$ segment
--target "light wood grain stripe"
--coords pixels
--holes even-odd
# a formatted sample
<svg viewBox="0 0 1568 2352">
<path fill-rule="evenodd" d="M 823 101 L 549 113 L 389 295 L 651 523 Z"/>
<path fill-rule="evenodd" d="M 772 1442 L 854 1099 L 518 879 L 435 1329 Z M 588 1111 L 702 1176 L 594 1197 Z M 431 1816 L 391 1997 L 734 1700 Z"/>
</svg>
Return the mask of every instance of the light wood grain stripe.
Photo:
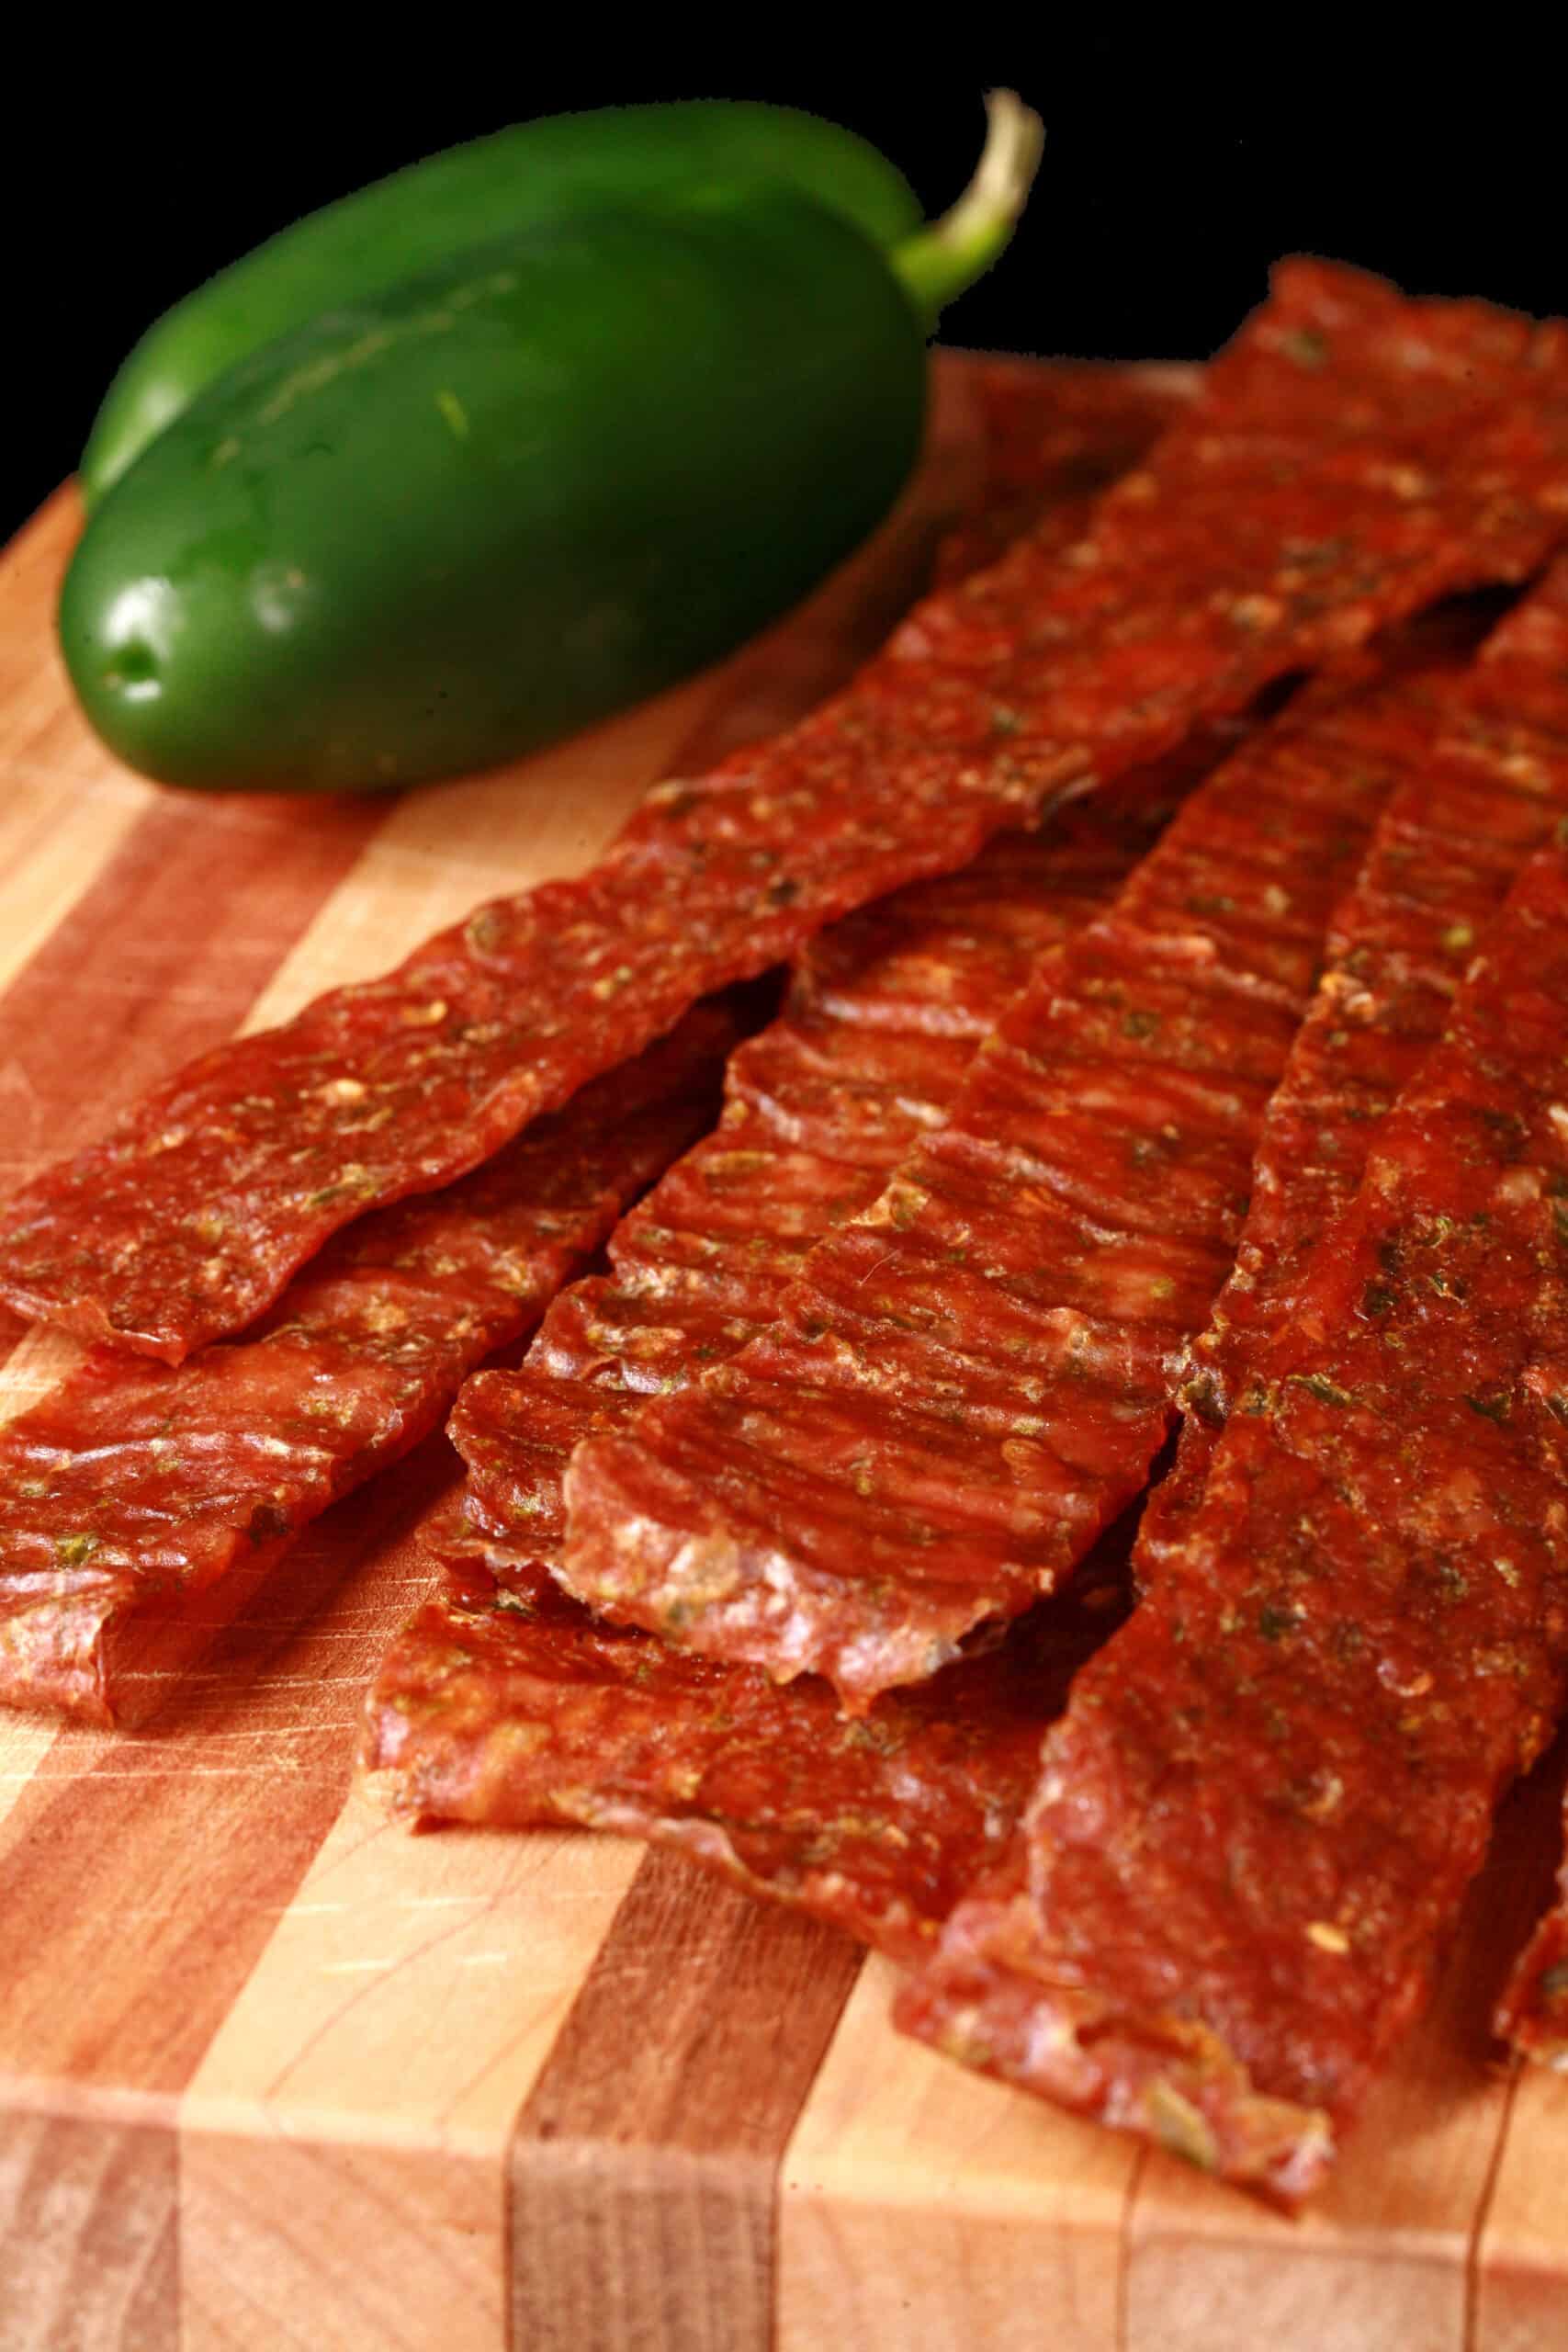
<svg viewBox="0 0 1568 2352">
<path fill-rule="evenodd" d="M 293 1718 L 316 1692 L 332 1782 L 323 1812 L 312 1812 L 305 1865 L 228 1996 L 181 2105 L 182 2346 L 271 2348 L 306 2324 L 310 2343 L 494 2352 L 504 2337 L 504 2158 L 514 2116 L 637 1864 L 635 1851 L 585 1838 L 504 1839 L 459 1831 L 412 1841 L 347 1784 L 363 1681 L 418 1576 L 412 1509 L 395 1541 L 361 1560 L 317 1618 L 276 1657 L 273 1685 Z M 456 1474 L 443 1449 L 426 1448 L 443 1480 Z M 373 2249 L 396 2244 L 396 2260 L 379 2264 Z"/>
<path fill-rule="evenodd" d="M 851 2352 L 895 2343 L 904 2352 L 937 2352 L 969 2342 L 993 2352 L 1035 2352 L 1048 2320 L 1051 2352 L 1110 2352 L 1118 2343 L 1122 2230 L 1139 2157 L 1134 2146 L 968 2073 L 894 2034 L 888 2013 L 896 1979 L 891 1963 L 874 1956 L 868 1961 L 791 2140 L 782 2172 L 778 2352 L 810 2352 L 826 2344 Z"/>
</svg>

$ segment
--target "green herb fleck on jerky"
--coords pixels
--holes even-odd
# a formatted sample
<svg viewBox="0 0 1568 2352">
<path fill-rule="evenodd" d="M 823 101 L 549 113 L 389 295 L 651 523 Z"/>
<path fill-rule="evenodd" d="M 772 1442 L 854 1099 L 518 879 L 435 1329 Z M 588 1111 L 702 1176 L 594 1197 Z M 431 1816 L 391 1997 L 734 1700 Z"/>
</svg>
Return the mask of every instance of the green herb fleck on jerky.
<svg viewBox="0 0 1568 2352">
<path fill-rule="evenodd" d="M 1337 1408 L 1345 1408 L 1353 1404 L 1354 1398 L 1351 1393 L 1338 1386 L 1325 1375 L 1316 1374 L 1289 1375 L 1289 1385 L 1302 1386 L 1319 1402 Z"/>
<path fill-rule="evenodd" d="M 1303 327 L 1289 332 L 1280 338 L 1280 348 L 1286 357 L 1300 368 L 1314 372 L 1320 371 L 1326 367 L 1330 355 L 1328 341 L 1322 333 L 1313 328 Z"/>
<path fill-rule="evenodd" d="M 1472 1412 L 1500 1426 L 1506 1424 L 1511 1416 L 1513 1402 L 1511 1393 L 1487 1397 L 1467 1393 L 1464 1401 Z"/>
</svg>

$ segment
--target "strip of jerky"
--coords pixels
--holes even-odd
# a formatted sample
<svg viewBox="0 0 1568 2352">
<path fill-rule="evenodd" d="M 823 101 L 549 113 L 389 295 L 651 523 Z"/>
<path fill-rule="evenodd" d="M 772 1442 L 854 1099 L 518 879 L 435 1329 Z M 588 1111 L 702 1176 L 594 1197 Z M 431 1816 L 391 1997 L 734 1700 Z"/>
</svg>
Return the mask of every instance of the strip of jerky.
<svg viewBox="0 0 1568 2352">
<path fill-rule="evenodd" d="M 610 1241 L 613 1272 L 560 1295 L 521 1373 L 482 1374 L 466 1384 L 451 1431 L 484 1479 L 502 1531 L 532 1551 L 495 1545 L 471 1529 L 442 1529 L 429 1545 L 441 1589 L 395 1640 L 368 1701 L 365 1758 L 401 1812 L 516 1826 L 565 1820 L 654 1838 L 724 1869 L 760 1894 L 808 1907 L 867 1940 L 908 1956 L 926 1948 L 959 1889 L 1010 1833 L 1035 1769 L 1040 1736 L 1074 1667 L 1110 1626 L 1124 1579 L 1125 1544 L 1057 1623 L 1028 1619 L 1009 1648 L 966 1663 L 914 1697 L 889 1696 L 862 1726 L 846 1726 L 825 1683 L 779 1688 L 761 1673 L 697 1660 L 636 1632 L 602 1625 L 559 1590 L 543 1562 L 565 1527 L 559 1481 L 573 1443 L 738 1348 L 768 1320 L 810 1243 L 873 1198 L 914 1136 L 942 1118 L 977 1045 L 1039 959 L 1111 897 L 1213 746 L 1175 772 L 1127 780 L 1061 812 L 1042 836 L 1003 836 L 960 875 L 908 888 L 824 933 L 802 956 L 780 1020 L 731 1057 L 724 1122 L 674 1167 Z"/>
<path fill-rule="evenodd" d="M 953 585 L 998 560 L 1014 541 L 1032 531 L 1037 552 L 1067 547 L 1082 534 L 1094 499 L 1142 458 L 1156 436 L 1190 406 L 1200 385 L 1199 371 L 1190 368 L 1061 363 L 988 357 L 969 364 L 969 384 L 983 419 L 986 475 L 984 496 L 943 537 L 932 573 L 937 585 Z"/>
<path fill-rule="evenodd" d="M 825 1673 L 849 1705 L 938 1670 L 973 1629 L 1051 1592 L 1142 1488 L 1170 1426 L 1169 1360 L 1206 1316 L 1231 1263 L 1262 1116 L 1309 999 L 1325 926 L 1389 791 L 1420 760 L 1430 732 L 1389 723 L 1403 685 L 1346 697 L 1325 679 L 1200 786 L 1110 910 L 1076 937 L 1009 1012 L 976 1059 L 945 1125 L 918 1143 L 877 1203 L 815 1250 L 768 1331 L 683 1394 L 649 1404 L 627 1429 L 581 1445 L 568 1474 L 569 1537 L 558 1574 L 587 1605 L 701 1650 L 788 1674 Z"/>
<path fill-rule="evenodd" d="M 203 1640 L 219 1607 L 231 1615 L 310 1521 L 439 1425 L 465 1376 L 486 1354 L 531 1330 L 553 1294 L 590 1259 L 627 1204 L 713 1119 L 723 1055 L 738 1032 L 728 1009 L 701 1006 L 636 1063 L 600 1080 L 476 1173 L 440 1195 L 400 1204 L 359 1223 L 292 1284 L 252 1338 L 206 1351 L 177 1368 L 142 1363 L 98 1347 L 62 1385 L 0 1432 L 0 1701 L 107 1721 L 130 1714 Z"/>
<path fill-rule="evenodd" d="M 170 1360 L 251 1321 L 331 1234 L 376 1204 L 446 1183 L 667 1027 L 699 996 L 788 956 L 827 922 L 907 882 L 963 865 L 991 833 L 1035 818 L 1063 793 L 1158 757 L 1208 714 L 1244 707 L 1270 679 L 1324 658 L 1463 583 L 1526 575 L 1568 527 L 1568 333 L 1471 304 L 1407 302 L 1381 282 L 1315 262 L 1281 268 L 1271 300 L 1213 365 L 1192 411 L 1097 508 L 1089 533 L 1063 554 L 1030 545 L 919 608 L 855 684 L 795 731 L 700 778 L 659 786 L 595 871 L 482 908 L 379 980 L 330 992 L 282 1028 L 244 1036 L 180 1072 L 131 1109 L 104 1141 L 24 1188 L 0 1219 L 0 1295 L 18 1308 Z"/>
<path fill-rule="evenodd" d="M 469 1515 L 501 1541 L 556 1551 L 565 1531 L 561 1483 L 571 1448 L 592 1430 L 620 1425 L 650 1396 L 671 1394 L 767 1329 L 815 1243 L 873 1204 L 915 1139 L 941 1125 L 964 1082 L 976 1050 L 1035 969 L 1111 900 L 1161 827 L 1183 785 L 1167 764 L 1068 807 L 1041 834 L 1003 836 L 958 875 L 911 888 L 836 925 L 803 956 L 780 1017 L 730 1057 L 721 1124 L 681 1159 L 610 1239 L 611 1275 L 581 1283 L 557 1299 L 524 1366 L 468 1383 L 450 1432 L 469 1465 Z"/>
<path fill-rule="evenodd" d="M 1181 1548 L 1224 1423 L 1272 1335 L 1290 1317 L 1316 1241 L 1356 1189 L 1379 1122 L 1441 1033 L 1458 977 L 1492 919 L 1522 857 L 1545 841 L 1568 809 L 1568 566 L 1560 564 L 1496 632 L 1463 685 L 1425 689 L 1443 696 L 1448 715 L 1427 765 L 1390 801 L 1356 887 L 1335 918 L 1327 971 L 1266 1121 L 1244 1238 L 1209 1329 L 1191 1350 L 1179 1393 L 1186 1412 L 1176 1461 L 1145 1510 L 1134 1562 L 1143 1586 Z M 1518 1960 L 1497 2011 L 1497 2032 L 1544 2064 L 1568 2064 L 1568 1864 L 1558 1898 Z M 1558 1428 L 1546 1429 L 1566 1485 L 1568 1464 Z M 1568 1382 L 1540 1367 L 1553 1394 Z"/>
<path fill-rule="evenodd" d="M 403 1628 L 380 1671 L 371 1697 L 364 1756 L 398 1810 L 420 1818 L 517 1827 L 568 1823 L 649 1839 L 723 1871 L 762 1898 L 803 1907 L 908 1963 L 926 1956 L 958 1896 L 1010 1838 L 1038 1771 L 1042 1733 L 1065 1702 L 1071 1677 L 1118 1622 L 1125 1589 L 1125 1546 L 1096 1561 L 1066 1608 L 1031 1612 L 1000 1645 L 959 1662 L 917 1690 L 886 1694 L 860 1720 L 843 1717 L 827 1683 L 807 1679 L 782 1689 L 756 1669 L 727 1667 L 595 1619 L 559 1589 L 543 1565 L 488 1546 L 472 1530 L 447 1522 L 427 1547 L 442 1589 Z"/>
<path fill-rule="evenodd" d="M 370 1699 L 365 1753 L 396 1808 L 422 1821 L 457 1820 L 520 1827 L 564 1820 L 649 1839 L 728 1874 L 759 1896 L 802 1906 L 908 1964 L 919 1964 L 960 1893 L 1003 1856 L 1037 1770 L 1040 1737 L 1064 1704 L 1070 1679 L 1124 1613 L 1125 1521 L 1088 1561 L 1069 1594 L 1022 1617 L 1004 1643 L 960 1661 L 914 1690 L 884 1693 L 859 1720 L 842 1716 L 827 1684 L 809 1677 L 782 1688 L 755 1669 L 725 1666 L 595 1619 L 558 1589 L 542 1563 L 464 1529 L 445 1529 L 433 1547 L 443 1587 L 395 1642 Z M 493 1476 L 515 1532 L 559 1540 L 559 1472 L 574 1433 L 604 1422 L 641 1387 L 689 1378 L 694 1350 L 729 1351 L 775 1292 L 781 1272 L 770 1249 L 761 1278 L 740 1253 L 737 1321 L 699 1312 L 682 1347 L 671 1326 L 656 1254 L 631 1254 L 643 1278 L 623 1285 L 586 1283 L 558 1300 L 547 1321 L 552 1339 L 570 1322 L 574 1300 L 595 1304 L 566 1346 L 543 1340 L 523 1375 L 481 1374 L 466 1386 L 454 1427 L 466 1452 Z M 773 1233 L 766 1159 L 757 1164 L 762 1228 Z M 1524 784 L 1497 784 L 1503 818 L 1519 819 L 1509 795 Z M 841 949 L 870 930 L 864 917 L 838 934 Z M 622 1233 L 661 1215 L 658 1193 Z M 655 1368 L 634 1334 L 651 1324 Z M 865 989 L 866 1009 L 885 1018 L 880 989 Z M 1506 641 L 1499 636 L 1487 651 L 1495 673 Z M 699 1145 L 682 1170 L 720 1147 Z"/>
<path fill-rule="evenodd" d="M 1559 1873 L 1557 1896 L 1517 1960 L 1496 2011 L 1496 2031 L 1529 2058 L 1559 2070 L 1568 2069 L 1568 1861 L 1566 1858 Z M 1546 1404 L 1551 1419 L 1535 1423 L 1543 1459 L 1561 1485 L 1568 1487 L 1568 1360 L 1561 1347 L 1540 1351 L 1526 1378 L 1530 1387 Z M 1533 693 L 1533 707 L 1539 711 L 1552 687 L 1568 699 L 1568 656 L 1555 621 L 1543 615 L 1537 617 L 1532 641 L 1521 648 L 1521 687 Z M 1559 1239 L 1568 1231 L 1568 1209 L 1559 1209 Z M 1568 1849 L 1568 1823 L 1565 1819 L 1565 1852 Z"/>
<path fill-rule="evenodd" d="M 1568 1413 L 1568 852 L 1553 847 L 1529 863 L 1461 994 L 1449 1032 L 1378 1132 L 1356 1200 L 1323 1239 L 1256 1397 L 1228 1421 L 1198 1514 L 1131 1619 L 1078 1679 L 1066 1714 L 1048 1736 L 1020 1860 L 957 1908 L 933 1963 L 901 2000 L 899 2023 L 966 2060 L 1290 2201 L 1315 2185 L 1361 2107 L 1374 2076 L 1423 2002 L 1506 1784 L 1541 1751 L 1562 1702 L 1568 1654 L 1568 1498 L 1547 1435 Z"/>
<path fill-rule="evenodd" d="M 1560 2072 L 1568 2071 L 1568 1860 L 1566 1857 L 1559 1871 L 1557 1898 L 1543 1916 L 1513 1968 L 1495 2013 L 1495 2030 L 1529 2059 Z M 1549 1396 L 1557 1400 L 1568 1419 L 1568 1361 L 1535 1369 Z M 1568 1456 L 1558 1447 L 1557 1476 L 1560 1485 L 1568 1485 Z"/>
<path fill-rule="evenodd" d="M 1219 1433 L 1274 1332 L 1290 1318 L 1318 1238 L 1356 1192 L 1379 1122 L 1440 1036 L 1461 975 L 1526 856 L 1545 843 L 1568 808 L 1568 564 L 1559 564 L 1490 637 L 1477 662 L 1461 679 L 1420 679 L 1385 708 L 1404 784 L 1390 797 L 1360 873 L 1330 927 L 1326 968 L 1263 1125 L 1247 1217 L 1234 1266 L 1207 1329 L 1187 1352 L 1176 1392 L 1185 1412 L 1176 1460 L 1144 1514 L 1134 1566 L 1139 1584 L 1155 1576 L 1199 1499 Z"/>
<path fill-rule="evenodd" d="M 649 1393 L 669 1393 L 764 1329 L 811 1243 L 874 1197 L 913 1138 L 942 1118 L 982 1038 L 1035 967 L 1111 898 L 1164 820 L 1182 783 L 1169 774 L 1115 786 L 1064 810 L 1041 835 L 1004 837 L 960 875 L 910 888 L 837 925 L 803 957 L 780 1019 L 730 1057 L 723 1122 L 671 1169 L 610 1240 L 612 1271 L 558 1296 L 521 1370 L 482 1374 L 466 1384 L 449 1430 L 470 1465 L 469 1504 L 505 1542 L 445 1533 L 434 1548 L 443 1588 L 395 1640 L 370 1696 L 365 1756 L 398 1808 L 422 1815 L 515 1825 L 565 1819 L 653 1838 L 724 1866 L 774 1899 L 806 1904 L 870 1941 L 908 1952 L 930 1939 L 960 1885 L 1008 1834 L 1036 1767 L 1041 1732 L 1116 1597 L 1102 1577 L 1060 1626 L 1032 1623 L 1006 1658 L 968 1663 L 914 1699 L 890 1699 L 859 1728 L 843 1725 L 826 1683 L 779 1690 L 764 1674 L 691 1658 L 637 1632 L 602 1626 L 555 1586 L 548 1565 L 564 1532 L 563 1470 L 580 1438 L 625 1421 Z"/>
</svg>

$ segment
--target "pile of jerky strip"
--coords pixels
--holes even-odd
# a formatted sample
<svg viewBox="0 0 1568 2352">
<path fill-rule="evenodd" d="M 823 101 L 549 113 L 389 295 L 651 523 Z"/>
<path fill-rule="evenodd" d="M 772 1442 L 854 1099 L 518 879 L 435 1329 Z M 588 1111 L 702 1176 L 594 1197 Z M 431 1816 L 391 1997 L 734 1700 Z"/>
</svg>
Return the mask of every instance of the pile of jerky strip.
<svg viewBox="0 0 1568 2352">
<path fill-rule="evenodd" d="M 468 1485 L 428 1535 L 433 1595 L 397 1637 L 368 1699 L 366 1762 L 409 1815 L 518 1826 L 567 1821 L 664 1842 L 887 1951 L 904 1969 L 898 2023 L 949 2052 L 1291 2203 L 1317 2183 L 1432 1978 L 1508 1783 L 1543 1750 L 1568 1702 L 1568 330 L 1295 261 L 1197 387 L 1109 368 L 983 370 L 990 488 L 943 549 L 936 586 L 857 678 L 789 732 L 654 789 L 592 873 L 484 906 L 382 979 L 343 989 L 181 1071 L 0 1211 L 0 1298 L 93 1342 L 65 1383 L 0 1434 L 0 1699 L 110 1720 L 131 1640 L 250 1589 L 310 1520 L 450 1417 Z M 1499 2026 L 1532 2055 L 1568 2053 L 1568 1887 L 1517 1966 Z M 786 966 L 783 1001 L 747 984 Z M 479 1367 L 527 1338 L 517 1370 Z"/>
</svg>

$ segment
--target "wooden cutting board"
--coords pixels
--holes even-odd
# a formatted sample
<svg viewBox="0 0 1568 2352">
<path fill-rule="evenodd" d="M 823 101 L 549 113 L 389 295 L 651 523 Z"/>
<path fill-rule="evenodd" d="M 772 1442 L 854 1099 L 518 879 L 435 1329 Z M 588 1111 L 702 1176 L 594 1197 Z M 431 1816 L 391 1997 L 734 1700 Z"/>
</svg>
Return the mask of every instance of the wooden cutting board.
<svg viewBox="0 0 1568 2352">
<path fill-rule="evenodd" d="M 1511 1806 L 1450 1975 L 1327 2195 L 1297 2224 L 897 2040 L 886 2023 L 889 1971 L 823 1928 L 765 1910 L 672 1858 L 590 1836 L 405 1835 L 352 1785 L 360 1693 L 385 1642 L 420 1589 L 416 1529 L 454 1480 L 455 1459 L 439 1442 L 329 1517 L 139 1736 L 115 1738 L 0 1713 L 0 2352 L 1215 2352 L 1263 2344 L 1272 2352 L 1529 2352 L 1568 2344 L 1568 2083 L 1501 2066 L 1484 2022 L 1503 1968 L 1543 1894 L 1555 1847 L 1555 1776 L 1542 1772 Z M 649 782 L 783 721 L 829 685 L 886 628 L 974 454 L 963 362 L 945 361 L 935 446 L 919 487 L 876 545 L 788 628 L 715 675 L 517 771 L 376 804 L 177 797 L 118 770 L 76 721 L 51 650 L 49 615 L 77 513 L 62 492 L 0 563 L 0 1188 L 85 1137 L 155 1073 L 242 1025 L 282 1018 L 327 984 L 374 972 L 487 894 L 586 865 Z M 67 1347 L 0 1318 L 0 1415 L 58 1377 Z"/>
</svg>

